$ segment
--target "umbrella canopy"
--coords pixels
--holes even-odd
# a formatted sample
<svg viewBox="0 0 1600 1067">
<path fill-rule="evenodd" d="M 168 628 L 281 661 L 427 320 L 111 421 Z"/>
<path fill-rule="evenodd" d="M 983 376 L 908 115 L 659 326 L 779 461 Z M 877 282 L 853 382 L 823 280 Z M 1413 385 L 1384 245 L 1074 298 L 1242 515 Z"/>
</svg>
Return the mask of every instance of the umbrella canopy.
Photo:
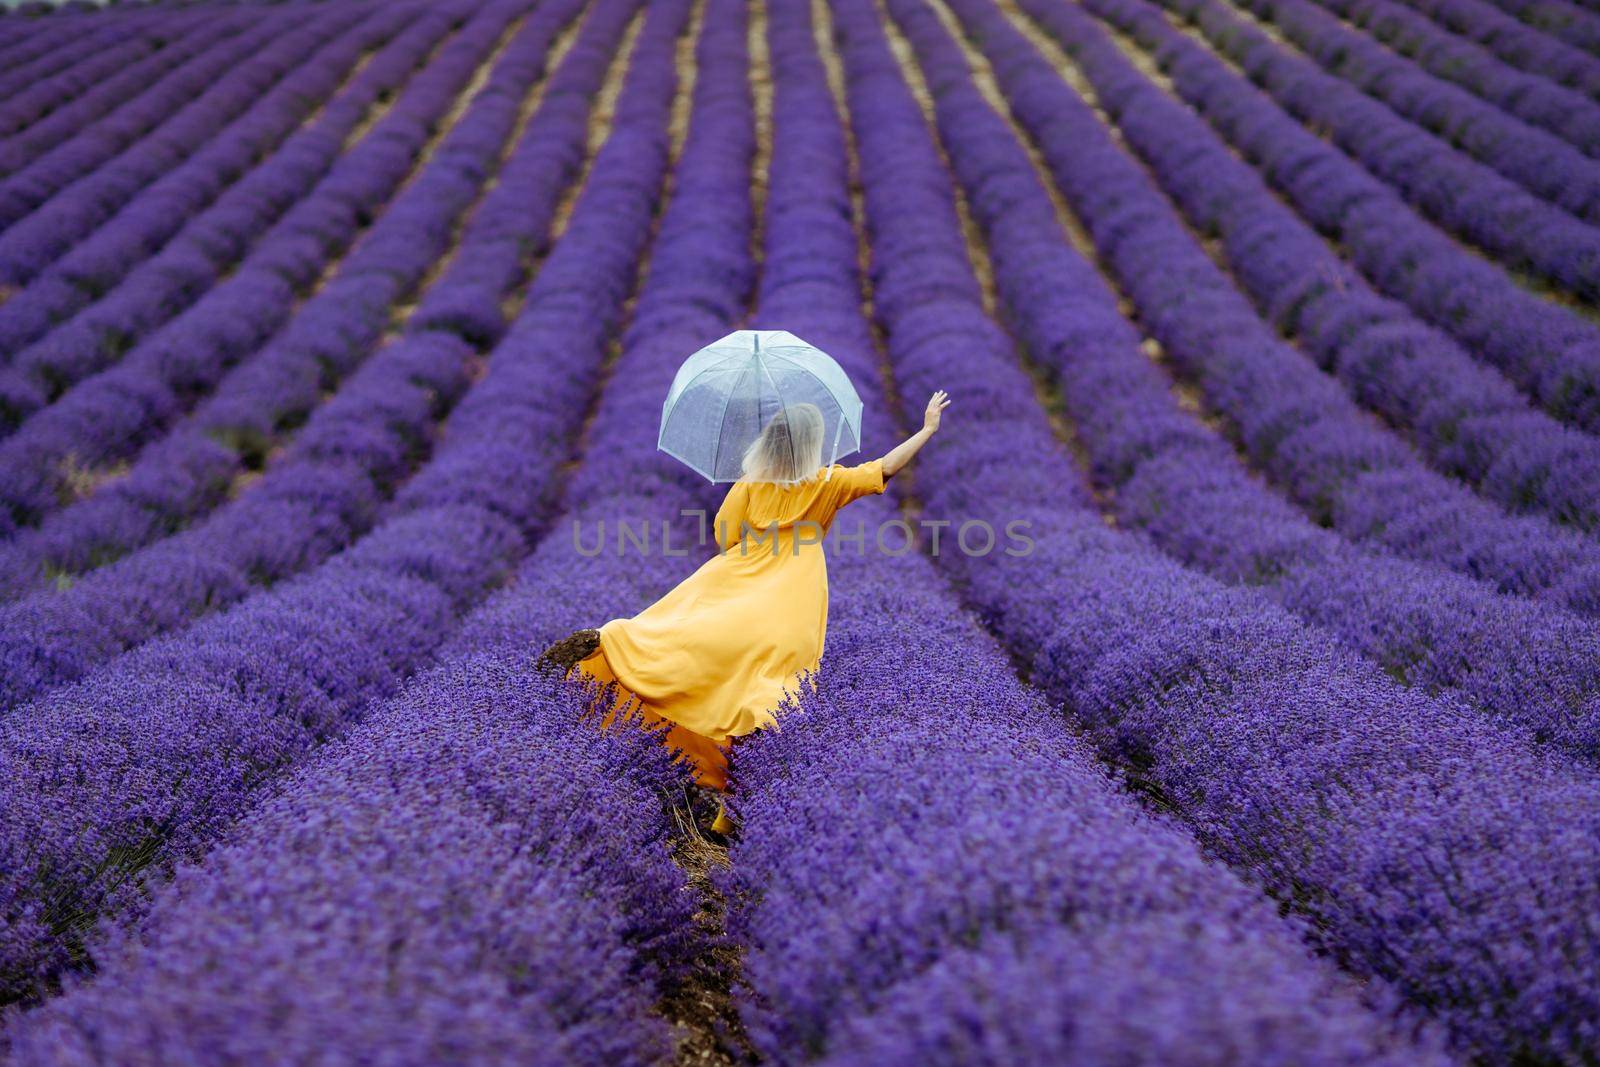
<svg viewBox="0 0 1600 1067">
<path fill-rule="evenodd" d="M 821 465 L 826 466 L 860 449 L 863 404 L 846 373 L 829 355 L 786 331 L 740 330 L 692 354 L 679 369 L 663 406 L 658 448 L 687 465 L 714 483 L 737 481 L 743 474 L 743 456 L 771 421 L 782 412 L 794 416 L 803 405 L 814 405 L 822 419 Z"/>
</svg>

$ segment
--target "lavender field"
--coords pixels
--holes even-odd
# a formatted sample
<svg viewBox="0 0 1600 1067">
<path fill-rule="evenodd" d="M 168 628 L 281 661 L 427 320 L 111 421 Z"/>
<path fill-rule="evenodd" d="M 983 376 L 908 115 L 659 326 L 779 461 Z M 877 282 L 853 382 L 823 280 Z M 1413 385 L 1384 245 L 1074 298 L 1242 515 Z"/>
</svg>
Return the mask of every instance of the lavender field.
<svg viewBox="0 0 1600 1067">
<path fill-rule="evenodd" d="M 109 7 L 27 5 L 0 16 L 0 1065 L 291 1064 L 1305 1065 L 1600 1064 L 1600 0 L 204 0 Z M 711 553 L 691 547 L 723 492 L 654 448 L 661 405 L 680 360 L 736 328 L 787 329 L 835 356 L 867 404 L 863 460 L 883 454 L 936 388 L 955 396 L 944 432 L 886 494 L 855 505 L 867 533 L 831 546 L 829 639 L 817 683 L 734 751 L 727 846 L 707 837 L 688 771 L 641 730 L 598 730 L 581 691 L 535 672 L 538 650 L 575 629 L 639 612 Z M 1026 531 L 1028 552 L 967 550 L 999 529 Z M 592 543 L 626 523 L 656 550 Z"/>
</svg>

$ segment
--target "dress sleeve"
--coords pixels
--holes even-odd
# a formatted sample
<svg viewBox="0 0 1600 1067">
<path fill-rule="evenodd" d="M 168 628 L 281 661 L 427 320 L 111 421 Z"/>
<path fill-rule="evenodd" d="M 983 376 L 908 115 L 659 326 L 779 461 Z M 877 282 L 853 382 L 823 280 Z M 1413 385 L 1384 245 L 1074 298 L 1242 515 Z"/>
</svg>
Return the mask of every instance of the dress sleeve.
<svg viewBox="0 0 1600 1067">
<path fill-rule="evenodd" d="M 830 481 L 834 487 L 834 511 L 866 495 L 884 493 L 885 481 L 881 460 L 874 460 L 854 467 L 833 466 Z"/>
</svg>

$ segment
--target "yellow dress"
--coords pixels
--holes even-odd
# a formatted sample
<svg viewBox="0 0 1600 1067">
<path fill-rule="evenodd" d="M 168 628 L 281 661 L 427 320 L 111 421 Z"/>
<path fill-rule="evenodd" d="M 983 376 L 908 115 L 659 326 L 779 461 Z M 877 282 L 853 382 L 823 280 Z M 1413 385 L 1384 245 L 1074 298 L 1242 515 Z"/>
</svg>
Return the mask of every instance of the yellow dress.
<svg viewBox="0 0 1600 1067">
<path fill-rule="evenodd" d="M 810 481 L 791 486 L 741 481 L 733 484 L 711 528 L 721 551 L 666 595 L 634 618 L 614 620 L 600 628 L 600 648 L 577 668 L 602 683 L 617 682 L 620 701 L 635 700 L 634 712 L 647 724 L 666 723 L 665 740 L 695 766 L 700 785 L 725 789 L 729 740 L 773 724 L 775 708 L 821 660 L 826 630 L 828 595 L 826 557 L 820 541 L 840 508 L 864 495 L 884 492 L 881 460 L 854 467 L 832 466 Z"/>
</svg>

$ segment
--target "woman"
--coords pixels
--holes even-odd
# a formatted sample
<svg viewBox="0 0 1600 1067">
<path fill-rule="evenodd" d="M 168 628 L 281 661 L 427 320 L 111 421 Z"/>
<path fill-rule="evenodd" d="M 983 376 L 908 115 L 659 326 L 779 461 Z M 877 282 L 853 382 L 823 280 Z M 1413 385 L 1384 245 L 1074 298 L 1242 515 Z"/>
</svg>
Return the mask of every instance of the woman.
<svg viewBox="0 0 1600 1067">
<path fill-rule="evenodd" d="M 650 725 L 665 723 L 664 740 L 694 766 L 699 785 L 724 791 L 730 740 L 774 723 L 773 711 L 821 661 L 826 627 L 828 587 L 822 538 L 839 509 L 864 495 L 883 492 L 886 480 L 904 468 L 938 429 L 949 396 L 940 390 L 928 401 L 921 429 L 880 459 L 853 467 L 821 467 L 825 423 L 818 407 L 805 403 L 781 409 L 743 456 L 743 477 L 733 485 L 717 514 L 713 528 L 721 551 L 665 596 L 634 618 L 611 621 L 598 630 L 581 630 L 548 649 L 540 660 L 565 674 L 574 669 L 602 684 L 616 683 L 618 706 Z M 720 812 L 712 829 L 725 833 L 727 821 Z"/>
</svg>

